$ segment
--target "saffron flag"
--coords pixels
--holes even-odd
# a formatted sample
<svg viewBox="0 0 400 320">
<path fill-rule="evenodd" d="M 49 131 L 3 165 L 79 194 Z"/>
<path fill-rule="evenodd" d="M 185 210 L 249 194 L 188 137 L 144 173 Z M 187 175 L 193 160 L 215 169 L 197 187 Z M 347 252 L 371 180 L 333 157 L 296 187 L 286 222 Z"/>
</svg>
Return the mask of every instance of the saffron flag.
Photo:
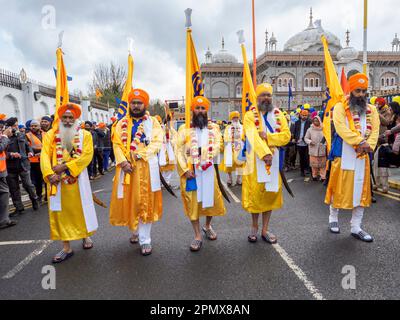
<svg viewBox="0 0 400 320">
<path fill-rule="evenodd" d="M 331 123 L 333 107 L 339 102 L 344 100 L 344 93 L 339 81 L 337 73 L 331 56 L 328 47 L 328 43 L 324 35 L 322 35 L 321 39 L 324 49 L 325 68 L 326 82 L 327 88 L 329 88 L 329 100 L 327 101 L 327 105 L 324 112 L 323 129 L 323 133 L 327 143 L 327 148 L 328 152 L 330 152 L 332 139 L 331 134 Z"/>
<path fill-rule="evenodd" d="M 103 96 L 102 91 L 101 93 L 100 89 L 96 89 L 96 93 L 95 91 L 96 98 L 97 100 Z"/>
<path fill-rule="evenodd" d="M 247 58 L 246 47 L 245 49 L 244 43 L 241 43 L 242 54 L 243 58 L 243 69 L 242 92 L 242 119 L 244 120 L 245 113 L 250 110 L 250 109 L 254 104 L 258 113 L 257 102 L 257 97 L 253 83 Z M 260 126 L 262 125 L 260 122 Z"/>
<path fill-rule="evenodd" d="M 118 107 L 118 111 L 117 116 L 119 121 L 120 120 L 126 115 L 128 107 L 128 96 L 132 89 L 132 81 L 134 65 L 133 59 L 131 55 L 132 54 L 129 54 L 128 59 L 128 73 L 123 92 L 123 94 Z M 117 122 L 113 123 L 116 124 Z"/>
<path fill-rule="evenodd" d="M 56 52 L 57 60 L 57 70 L 58 70 L 56 78 L 56 107 L 54 115 L 53 128 L 56 130 L 58 127 L 59 118 L 58 115 L 58 110 L 61 106 L 61 105 L 65 104 L 69 102 L 69 96 L 67 78 L 67 74 L 64 63 L 63 58 L 63 53 L 61 48 L 58 48 Z"/>
<path fill-rule="evenodd" d="M 349 90 L 350 92 L 349 86 L 346 75 L 345 74 L 344 67 L 342 67 L 341 76 L 341 86 L 343 90 L 344 94 L 344 95 L 348 95 L 350 93 Z"/>
<path fill-rule="evenodd" d="M 187 27 L 186 48 L 186 89 L 185 112 L 185 122 L 186 128 L 190 128 L 191 120 L 191 107 L 192 101 L 195 96 L 204 96 L 204 88 L 202 80 L 201 72 L 199 66 L 196 52 L 192 37 L 191 29 Z"/>
</svg>

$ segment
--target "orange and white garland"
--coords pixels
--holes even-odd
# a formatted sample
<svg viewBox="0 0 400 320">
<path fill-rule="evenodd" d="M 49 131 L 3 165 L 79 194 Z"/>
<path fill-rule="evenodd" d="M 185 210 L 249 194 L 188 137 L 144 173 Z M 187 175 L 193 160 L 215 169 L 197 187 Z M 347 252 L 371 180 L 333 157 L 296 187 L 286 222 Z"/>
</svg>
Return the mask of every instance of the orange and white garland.
<svg viewBox="0 0 400 320">
<path fill-rule="evenodd" d="M 55 132 L 56 154 L 57 164 L 59 165 L 63 164 L 63 148 L 59 130 L 57 130 L 56 134 Z M 78 158 L 81 156 L 82 152 L 80 145 L 79 128 L 78 128 L 75 134 L 73 142 L 72 158 Z M 66 173 L 64 171 L 61 176 L 61 180 L 66 184 L 72 184 L 76 183 L 77 179 Z"/>
<path fill-rule="evenodd" d="M 213 129 L 211 119 L 210 121 L 209 119 L 207 128 L 208 130 L 208 138 L 207 157 L 207 161 L 205 164 L 201 165 L 201 161 L 199 152 L 199 148 L 196 130 L 195 128 L 191 127 L 191 143 L 190 154 L 193 160 L 193 163 L 196 169 L 197 170 L 201 171 L 205 171 L 210 167 L 212 166 L 214 156 L 213 153 L 213 148 L 215 140 L 215 137 Z"/>
<path fill-rule="evenodd" d="M 367 140 L 371 134 L 372 130 L 372 112 L 370 108 L 368 107 L 367 106 L 366 115 L 366 128 L 364 136 L 365 139 Z M 355 130 L 360 134 L 360 137 L 362 134 L 362 130 L 360 122 L 360 116 L 358 112 L 353 110 L 352 115 Z"/>
<path fill-rule="evenodd" d="M 144 123 L 147 119 L 148 121 L 149 116 L 147 113 L 145 116 L 141 118 L 142 122 L 140 123 L 129 147 L 130 151 L 134 152 L 135 151 L 136 151 L 140 143 L 141 139 L 144 134 Z M 122 142 L 126 150 L 128 147 L 128 134 L 127 130 L 128 126 L 128 120 L 126 117 L 122 120 L 121 131 L 122 129 L 121 138 Z"/>
</svg>

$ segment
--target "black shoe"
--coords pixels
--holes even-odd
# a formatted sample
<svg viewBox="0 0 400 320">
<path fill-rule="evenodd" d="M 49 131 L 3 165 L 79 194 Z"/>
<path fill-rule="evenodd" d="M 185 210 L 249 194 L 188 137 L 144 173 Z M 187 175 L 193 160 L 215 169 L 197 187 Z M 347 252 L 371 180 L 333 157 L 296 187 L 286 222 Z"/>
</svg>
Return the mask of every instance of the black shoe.
<svg viewBox="0 0 400 320">
<path fill-rule="evenodd" d="M 371 197 L 372 203 L 376 203 L 377 201 L 375 197 L 373 196 Z"/>
<path fill-rule="evenodd" d="M 319 179 L 316 177 L 312 177 L 313 182 L 314 181 L 317 181 Z"/>
<path fill-rule="evenodd" d="M 351 233 L 351 235 L 357 239 L 358 239 L 365 242 L 373 242 L 373 237 L 364 231 L 362 230 L 357 233 Z"/>
<path fill-rule="evenodd" d="M 35 211 L 39 210 L 40 204 L 38 200 L 39 199 L 35 199 L 33 200 L 32 201 L 32 207 L 34 211 Z"/>
<path fill-rule="evenodd" d="M 24 209 L 15 209 L 15 211 L 10 214 L 9 217 L 15 217 L 23 213 L 24 213 Z"/>
</svg>

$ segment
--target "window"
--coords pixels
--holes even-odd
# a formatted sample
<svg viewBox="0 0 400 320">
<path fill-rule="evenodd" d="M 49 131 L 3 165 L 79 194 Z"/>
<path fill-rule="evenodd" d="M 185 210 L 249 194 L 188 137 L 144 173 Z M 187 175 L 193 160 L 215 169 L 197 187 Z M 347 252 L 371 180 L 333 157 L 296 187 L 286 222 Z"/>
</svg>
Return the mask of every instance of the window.
<svg viewBox="0 0 400 320">
<path fill-rule="evenodd" d="M 278 86 L 281 87 L 282 87 L 282 79 L 279 79 L 278 82 Z"/>
<path fill-rule="evenodd" d="M 306 78 L 305 81 L 305 87 L 309 87 L 309 79 Z"/>
<path fill-rule="evenodd" d="M 288 85 L 288 83 L 287 79 L 284 79 L 284 87 L 287 87 Z"/>
<path fill-rule="evenodd" d="M 315 80 L 315 87 L 319 87 L 319 80 L 317 77 Z"/>
<path fill-rule="evenodd" d="M 385 80 L 386 79 L 382 78 L 381 83 L 382 86 L 385 86 Z"/>
<path fill-rule="evenodd" d="M 312 79 L 314 78 L 310 79 L 310 87 L 314 87 L 314 79 Z"/>
<path fill-rule="evenodd" d="M 393 78 L 391 78 L 391 86 L 394 86 L 395 84 L 395 79 Z"/>
</svg>

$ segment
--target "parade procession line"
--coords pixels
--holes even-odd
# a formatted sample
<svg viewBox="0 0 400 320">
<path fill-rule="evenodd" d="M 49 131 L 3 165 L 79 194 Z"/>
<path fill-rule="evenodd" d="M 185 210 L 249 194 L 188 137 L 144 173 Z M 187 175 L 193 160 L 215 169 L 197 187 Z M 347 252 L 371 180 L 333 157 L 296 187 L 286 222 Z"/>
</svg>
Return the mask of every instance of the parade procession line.
<svg viewBox="0 0 400 320">
<path fill-rule="evenodd" d="M 50 240 L 25 240 L 23 241 L 14 241 L 0 242 L 0 246 L 7 245 L 31 244 L 41 244 L 41 246 L 33 251 L 13 268 L 2 277 L 2 279 L 9 279 L 13 278 L 16 274 L 23 270 L 33 259 L 43 253 L 46 248 L 54 241 Z"/>
</svg>

